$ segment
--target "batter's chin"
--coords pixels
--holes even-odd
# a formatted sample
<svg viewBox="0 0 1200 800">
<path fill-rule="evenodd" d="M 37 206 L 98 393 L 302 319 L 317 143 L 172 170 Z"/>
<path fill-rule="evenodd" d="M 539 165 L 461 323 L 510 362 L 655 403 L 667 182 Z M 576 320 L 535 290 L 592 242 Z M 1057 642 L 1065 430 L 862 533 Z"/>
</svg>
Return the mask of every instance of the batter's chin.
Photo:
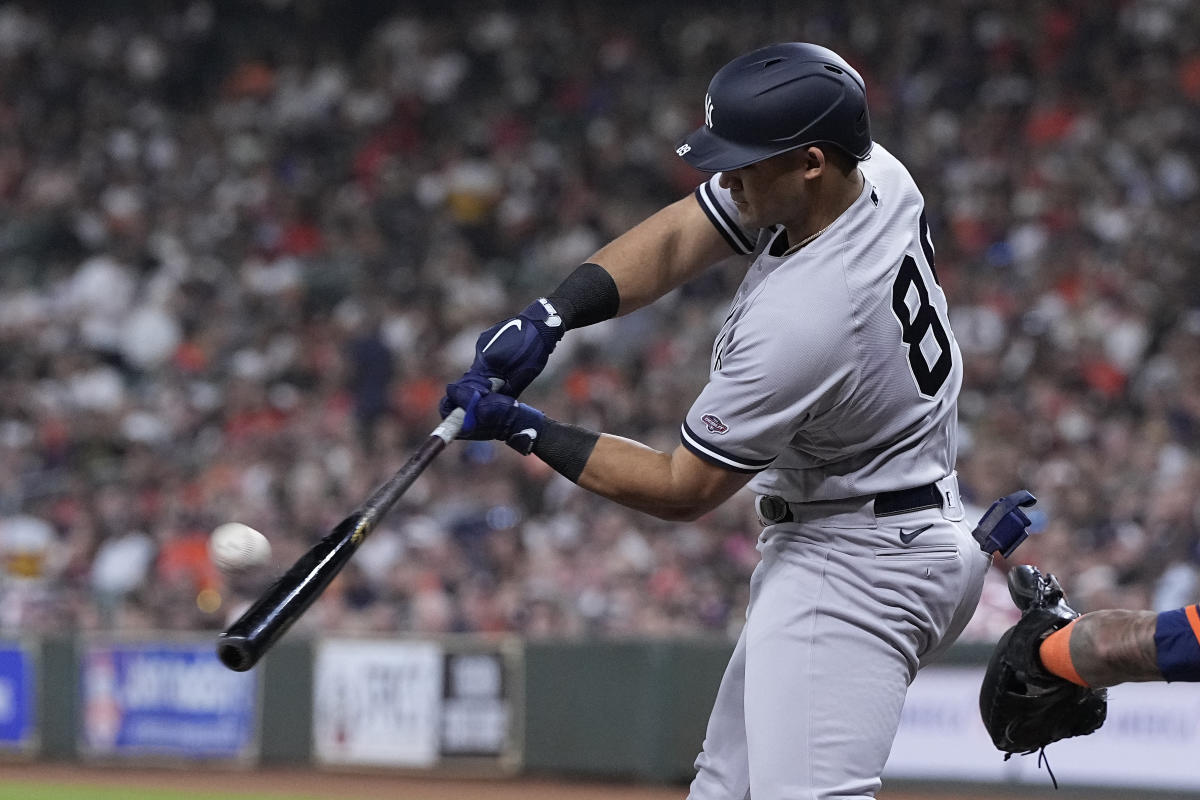
<svg viewBox="0 0 1200 800">
<path fill-rule="evenodd" d="M 744 211 L 739 210 L 739 221 L 744 228 L 755 229 L 764 227 L 753 213 L 748 209 Z"/>
</svg>

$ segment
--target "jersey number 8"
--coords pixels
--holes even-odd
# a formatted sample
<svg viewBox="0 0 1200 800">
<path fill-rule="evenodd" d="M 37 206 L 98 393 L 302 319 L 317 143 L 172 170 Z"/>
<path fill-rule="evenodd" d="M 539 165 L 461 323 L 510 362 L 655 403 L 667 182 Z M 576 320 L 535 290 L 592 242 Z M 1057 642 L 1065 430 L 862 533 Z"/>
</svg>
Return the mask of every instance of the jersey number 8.
<svg viewBox="0 0 1200 800">
<path fill-rule="evenodd" d="M 906 345 L 908 361 L 921 395 L 932 398 L 936 396 L 950 374 L 952 366 L 952 353 L 946 328 L 929 299 L 929 292 L 916 262 L 911 255 L 906 254 L 900 266 L 892 288 L 892 308 L 901 326 L 902 340 Z M 923 344 L 927 336 L 931 336 L 939 351 L 936 359 L 929 365 Z M 908 300 L 914 289 L 917 301 L 915 311 Z"/>
</svg>

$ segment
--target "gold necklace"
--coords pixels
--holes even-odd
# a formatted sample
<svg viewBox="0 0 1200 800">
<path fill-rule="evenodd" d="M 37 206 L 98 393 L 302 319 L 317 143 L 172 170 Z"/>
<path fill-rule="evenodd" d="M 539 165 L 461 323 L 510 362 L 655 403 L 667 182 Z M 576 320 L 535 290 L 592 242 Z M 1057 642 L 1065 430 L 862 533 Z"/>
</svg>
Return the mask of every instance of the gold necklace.
<svg viewBox="0 0 1200 800">
<path fill-rule="evenodd" d="M 828 223 L 827 225 L 804 239 L 795 245 L 788 248 L 783 254 L 785 257 L 794 253 L 805 246 L 810 243 L 823 233 L 829 226 Z"/>
</svg>

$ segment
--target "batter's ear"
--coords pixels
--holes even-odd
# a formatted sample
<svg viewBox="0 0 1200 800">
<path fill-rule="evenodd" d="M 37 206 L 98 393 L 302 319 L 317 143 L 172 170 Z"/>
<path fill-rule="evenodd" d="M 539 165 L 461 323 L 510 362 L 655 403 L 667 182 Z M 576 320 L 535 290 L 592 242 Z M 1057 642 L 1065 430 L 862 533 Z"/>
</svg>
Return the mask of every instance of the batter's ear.
<svg viewBox="0 0 1200 800">
<path fill-rule="evenodd" d="M 812 145 L 802 149 L 802 168 L 804 169 L 806 178 L 815 178 L 820 176 L 826 168 L 830 167 L 825 151 L 819 146 Z"/>
</svg>

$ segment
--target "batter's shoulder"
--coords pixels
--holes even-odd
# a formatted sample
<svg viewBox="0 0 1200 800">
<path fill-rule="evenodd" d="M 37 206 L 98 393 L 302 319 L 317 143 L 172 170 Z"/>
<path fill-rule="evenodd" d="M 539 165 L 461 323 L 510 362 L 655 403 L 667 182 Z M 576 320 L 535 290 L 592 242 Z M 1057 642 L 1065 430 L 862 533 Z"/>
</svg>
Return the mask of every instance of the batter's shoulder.
<svg viewBox="0 0 1200 800">
<path fill-rule="evenodd" d="M 915 181 L 907 168 L 899 159 L 883 146 L 877 143 L 873 147 L 869 158 L 860 163 L 860 168 L 865 176 L 877 187 L 884 196 L 894 191 L 899 192 L 912 191 L 919 194 Z"/>
</svg>

